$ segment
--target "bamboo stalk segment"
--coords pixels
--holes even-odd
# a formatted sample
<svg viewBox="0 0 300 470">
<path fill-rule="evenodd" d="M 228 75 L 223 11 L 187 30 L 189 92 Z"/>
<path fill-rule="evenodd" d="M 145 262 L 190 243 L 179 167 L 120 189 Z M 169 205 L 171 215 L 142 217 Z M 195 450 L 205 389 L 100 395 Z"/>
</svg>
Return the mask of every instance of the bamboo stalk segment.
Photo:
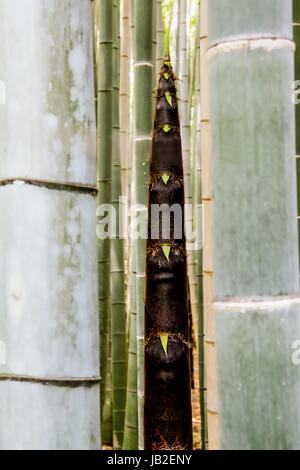
<svg viewBox="0 0 300 470">
<path fill-rule="evenodd" d="M 296 125 L 296 156 L 297 178 L 298 211 L 297 216 L 298 229 L 298 233 L 300 232 L 299 227 L 300 229 L 300 157 L 300 109 L 298 101 L 299 101 L 299 93 L 298 95 L 300 81 L 299 83 L 300 77 L 300 5 L 298 0 L 293 0 L 293 25 L 294 39 L 296 47 L 295 56 L 295 90 L 297 90 L 296 95 L 295 113 Z M 300 238 L 299 240 L 299 248 L 300 246 Z"/>
<path fill-rule="evenodd" d="M 209 2 L 209 74 L 211 90 L 210 103 L 212 131 L 212 168 L 214 243 L 214 308 L 216 319 L 217 374 L 218 378 L 218 402 L 220 417 L 220 445 L 222 449 L 299 449 L 299 429 L 300 409 L 298 397 L 300 370 L 293 365 L 291 345 L 299 335 L 299 276 L 296 187 L 294 116 L 290 87 L 294 76 L 292 30 L 292 3 L 276 1 L 239 1 L 227 0 L 220 3 L 213 0 Z"/>
<path fill-rule="evenodd" d="M 153 104 L 152 103 L 153 68 L 153 26 L 152 22 L 153 14 L 153 0 L 136 0 L 134 7 L 135 22 L 134 35 L 135 50 L 134 73 L 135 86 L 134 103 L 134 145 L 136 173 L 135 176 L 136 204 L 140 204 L 144 208 L 138 213 L 142 222 L 142 226 L 147 227 L 147 216 L 145 208 L 147 201 L 147 187 L 149 171 L 149 157 L 151 141 Z M 144 308 L 145 286 L 145 266 L 146 236 L 142 236 L 135 241 L 136 249 L 137 298 L 137 370 L 138 406 L 139 449 L 143 449 L 144 445 L 143 425 L 144 421 Z"/>
<path fill-rule="evenodd" d="M 0 256 L 1 261 L 0 284 L 1 309 L 0 324 L 1 339 L 6 345 L 6 364 L 0 366 L 1 420 L 0 449 L 40 450 L 53 449 L 100 449 L 99 338 L 97 288 L 96 187 L 96 163 L 92 23 L 92 3 L 75 0 L 69 4 L 55 0 L 48 2 L 11 0 L 0 3 L 1 79 L 6 82 L 7 101 L 0 108 L 1 159 L 0 213 L 1 233 Z"/>
<path fill-rule="evenodd" d="M 161 71 L 156 92 L 156 101 L 150 170 L 148 209 L 148 232 L 146 273 L 145 344 L 145 450 L 193 449 L 191 405 L 189 315 L 188 308 L 188 287 L 186 245 L 184 230 L 184 190 L 182 154 L 178 108 L 174 75 L 168 58 L 166 59 Z M 156 219 L 153 213 L 155 205 L 170 208 L 173 204 L 179 206 L 180 210 L 179 214 L 173 214 L 173 219 L 163 217 Z"/>
<path fill-rule="evenodd" d="M 200 7 L 200 65 L 201 87 L 201 147 L 202 181 L 203 221 L 203 282 L 204 316 L 205 350 L 206 369 L 207 401 L 208 446 L 211 451 L 219 448 L 218 415 L 217 380 L 215 364 L 216 364 L 215 333 L 215 321 L 213 307 L 213 300 L 214 296 L 213 287 L 213 248 L 212 225 L 212 196 L 211 173 L 211 138 L 209 104 L 209 89 L 207 56 L 208 42 L 208 4 L 207 0 L 202 0 Z"/>
<path fill-rule="evenodd" d="M 111 204 L 112 200 L 112 145 L 113 81 L 113 3 L 109 0 L 101 1 L 97 0 L 95 6 L 99 10 L 98 19 L 99 42 L 98 57 L 98 71 L 97 75 L 98 79 L 98 89 L 97 112 L 98 116 L 97 137 L 97 175 L 98 197 L 98 205 L 105 204 Z M 100 332 L 100 372 L 102 377 L 101 388 L 101 413 L 103 413 L 104 402 L 106 401 L 107 389 L 107 377 L 110 372 L 108 368 L 109 363 L 108 359 L 109 355 L 109 323 L 111 316 L 110 275 L 111 265 L 110 246 L 111 248 L 110 238 L 98 239 L 98 276 L 99 282 L 98 286 L 99 306 Z M 98 222 L 98 228 L 102 226 L 101 219 Z"/>
<path fill-rule="evenodd" d="M 115 211 L 117 223 L 117 236 L 111 240 L 111 277 L 110 281 L 111 295 L 111 331 L 112 353 L 112 402 L 113 424 L 113 445 L 114 449 L 122 449 L 123 441 L 126 395 L 126 376 L 127 372 L 126 355 L 126 331 L 125 298 L 124 255 L 124 243 L 122 238 L 120 238 L 120 219 L 122 216 L 120 204 L 120 198 L 122 194 L 120 147 L 120 120 L 119 109 L 120 75 L 120 4 L 119 0 L 114 0 L 113 5 L 113 99 L 113 115 L 112 130 L 113 134 L 112 147 L 112 204 Z"/>
</svg>

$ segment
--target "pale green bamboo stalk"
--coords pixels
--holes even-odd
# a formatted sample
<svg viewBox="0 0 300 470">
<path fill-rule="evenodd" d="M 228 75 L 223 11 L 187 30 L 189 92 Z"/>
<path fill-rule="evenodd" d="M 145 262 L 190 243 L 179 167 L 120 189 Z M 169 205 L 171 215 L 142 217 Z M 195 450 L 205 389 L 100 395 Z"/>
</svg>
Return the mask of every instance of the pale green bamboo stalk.
<svg viewBox="0 0 300 470">
<path fill-rule="evenodd" d="M 130 153 L 130 0 L 123 0 L 122 5 L 122 15 L 121 24 L 122 28 L 121 35 L 121 46 L 120 69 L 120 143 L 122 178 L 122 192 L 128 200 L 127 189 L 128 191 L 127 182 L 127 175 L 129 167 Z M 125 233 L 127 233 L 127 225 L 125 225 Z"/>
<path fill-rule="evenodd" d="M 152 5 L 153 9 L 152 16 L 152 46 L 153 44 L 152 51 L 152 55 L 154 67 L 153 68 L 153 76 L 152 78 L 153 82 L 152 86 L 153 90 L 155 89 L 157 80 L 156 65 L 157 44 L 157 7 L 156 0 L 152 0 Z M 153 111 L 154 109 L 154 99 L 153 101 Z"/>
<path fill-rule="evenodd" d="M 294 78 L 292 30 L 292 2 L 279 0 L 223 1 L 210 0 L 208 5 L 209 19 L 209 63 L 213 169 L 212 176 L 214 199 L 214 309 L 216 316 L 217 371 L 219 392 L 220 438 L 221 449 L 299 449 L 300 435 L 300 404 L 299 400 L 300 370 L 293 362 L 293 344 L 300 336 L 299 311 L 300 307 L 297 216 L 294 112 L 290 84 Z"/>
<path fill-rule="evenodd" d="M 149 162 L 148 157 L 151 145 L 153 105 L 152 98 L 153 72 L 153 44 L 152 40 L 153 30 L 152 22 L 153 14 L 153 0 L 136 0 L 135 5 L 135 30 L 134 34 L 135 42 L 135 53 L 134 74 L 135 80 L 134 103 L 134 144 L 136 171 L 135 183 L 136 185 L 136 202 L 144 207 L 139 212 L 145 232 L 147 232 L 147 215 L 146 210 L 148 193 L 147 188 L 149 169 Z M 143 432 L 144 410 L 144 308 L 145 286 L 145 259 L 146 245 L 145 235 L 136 240 L 137 295 L 137 369 L 138 403 L 139 443 L 139 448 L 143 449 L 144 443 Z"/>
<path fill-rule="evenodd" d="M 123 449 L 126 450 L 138 450 L 138 412 L 137 389 L 137 326 L 136 322 L 137 318 L 136 309 L 136 283 L 135 260 L 135 256 L 136 252 L 133 245 L 130 253 L 132 253 L 132 257 L 130 269 L 131 273 L 131 281 L 130 285 L 131 289 L 130 304 L 130 320 L 129 337 L 128 360 L 127 387 L 126 404 L 125 423 Z"/>
<path fill-rule="evenodd" d="M 174 58 L 172 60 L 175 73 L 179 76 L 180 56 L 180 14 L 181 16 L 180 7 L 180 0 L 174 0 L 174 8 L 173 31 L 173 54 Z"/>
<path fill-rule="evenodd" d="M 112 393 L 112 352 L 111 329 L 111 316 L 108 321 L 108 346 L 106 370 L 106 378 L 105 401 L 103 406 L 101 426 L 102 439 L 102 443 L 109 446 L 113 446 L 113 416 Z"/>
<path fill-rule="evenodd" d="M 180 15 L 179 34 L 179 65 L 178 70 L 179 74 L 178 93 L 180 99 L 179 108 L 181 124 L 182 149 L 184 172 L 185 200 L 185 224 L 187 231 L 188 270 L 189 278 L 191 302 L 193 318 L 197 318 L 197 284 L 195 259 L 193 251 L 196 240 L 192 232 L 194 228 L 193 221 L 193 204 L 191 182 L 191 152 L 190 143 L 191 145 L 190 124 L 189 93 L 188 77 L 189 73 L 188 48 L 187 31 L 187 0 L 179 0 Z"/>
<path fill-rule="evenodd" d="M 112 144 L 112 203 L 116 217 L 116 225 L 117 231 L 116 236 L 111 239 L 111 331 L 112 353 L 112 402 L 113 424 L 113 445 L 114 449 L 122 449 L 125 413 L 126 389 L 126 372 L 127 368 L 126 351 L 126 327 L 125 304 L 124 258 L 124 243 L 122 238 L 120 238 L 120 219 L 122 215 L 119 202 L 119 199 L 122 195 L 120 150 L 120 123 L 119 106 L 120 84 L 120 4 L 119 0 L 113 0 L 113 114 L 112 131 L 113 135 Z"/>
<path fill-rule="evenodd" d="M 94 101 L 92 3 L 73 0 L 68 6 L 58 0 L 49 2 L 4 0 L 0 3 L 0 55 L 1 67 L 0 120 L 0 214 L 1 232 L 0 255 L 1 262 L 0 279 L 1 314 L 0 319 L 0 340 L 6 351 L 6 359 L 1 356 L 0 373 L 0 450 L 100 450 L 99 332 L 97 289 L 96 188 L 96 134 Z M 77 59 L 79 54 L 82 69 L 78 72 Z"/>
<path fill-rule="evenodd" d="M 137 390 L 137 332 L 136 317 L 137 313 L 136 304 L 137 299 L 136 288 L 136 256 L 135 241 L 132 237 L 132 233 L 130 227 L 130 223 L 132 219 L 132 215 L 129 209 L 128 219 L 129 223 L 128 237 L 129 239 L 129 279 L 128 286 L 127 301 L 129 316 L 129 336 L 128 359 L 127 384 L 125 422 L 123 450 L 138 450 L 138 413 Z M 134 124 L 133 91 L 133 87 L 131 83 L 131 102 L 130 106 L 132 111 L 130 114 L 130 156 L 129 160 L 130 170 L 130 176 L 128 173 L 128 207 L 135 203 L 135 155 L 133 149 L 133 128 Z M 131 58 L 131 65 L 133 65 L 134 59 L 134 0 L 130 0 L 130 7 L 129 14 L 130 18 Z"/>
<path fill-rule="evenodd" d="M 111 0 L 95 0 L 96 6 L 98 10 L 99 49 L 98 66 L 98 121 L 97 138 L 98 148 L 97 167 L 98 195 L 98 204 L 111 204 L 112 196 L 112 187 L 111 183 L 112 173 L 112 107 L 113 103 L 112 86 L 113 60 L 112 62 L 113 32 L 113 8 Z M 108 323 L 111 316 L 110 295 L 110 270 L 111 266 L 110 247 L 110 238 L 98 240 L 98 267 L 99 287 L 98 291 L 99 299 L 100 333 L 100 371 L 102 379 L 101 384 L 101 407 L 102 413 L 106 394 L 107 361 L 108 355 L 109 340 Z M 101 220 L 97 222 L 101 226 Z"/>
<path fill-rule="evenodd" d="M 296 45 L 295 58 L 295 73 L 296 89 L 299 90 L 299 85 L 297 84 L 300 79 L 300 4 L 298 0 L 293 0 L 293 22 L 294 40 Z M 300 175 L 300 106 L 296 103 L 295 109 L 296 125 L 296 155 L 297 175 L 297 179 L 298 185 L 297 189 L 298 199 L 298 215 L 297 219 L 298 221 L 298 232 L 300 233 Z M 297 102 L 299 99 L 299 94 L 297 94 Z M 299 239 L 299 248 L 300 246 L 300 237 Z"/>
<path fill-rule="evenodd" d="M 164 36 L 163 15 L 163 11 L 162 0 L 156 0 L 156 36 L 157 40 L 156 59 L 156 78 L 161 69 L 162 63 L 164 59 Z"/>
<path fill-rule="evenodd" d="M 200 0 L 198 0 L 196 35 L 196 48 L 195 53 L 196 57 L 195 78 L 196 93 L 195 100 L 196 130 L 195 155 L 195 162 L 196 178 L 195 185 L 196 197 L 195 197 L 197 208 L 196 216 L 197 230 L 197 250 L 196 254 L 197 264 L 197 283 L 198 305 L 198 348 L 199 370 L 200 404 L 201 428 L 201 449 L 205 450 L 208 444 L 207 439 L 207 421 L 206 398 L 205 360 L 204 347 L 204 316 L 203 293 L 203 217 L 202 194 L 202 180 L 201 147 L 201 92 L 200 88 L 201 84 L 200 53 Z"/>
<path fill-rule="evenodd" d="M 201 12 L 200 17 L 200 77 L 201 85 L 200 89 L 201 101 L 201 170 L 203 223 L 203 293 L 205 345 L 205 359 L 206 381 L 207 390 L 206 394 L 207 400 L 207 416 L 208 444 L 209 450 L 215 450 L 219 449 L 219 425 L 216 365 L 216 348 L 215 317 L 213 309 L 213 300 L 214 296 L 213 287 L 213 281 L 214 277 L 213 268 L 212 218 L 212 196 L 211 173 L 211 139 L 208 80 L 208 63 L 207 59 L 208 43 L 208 0 L 201 0 L 200 7 Z"/>
</svg>

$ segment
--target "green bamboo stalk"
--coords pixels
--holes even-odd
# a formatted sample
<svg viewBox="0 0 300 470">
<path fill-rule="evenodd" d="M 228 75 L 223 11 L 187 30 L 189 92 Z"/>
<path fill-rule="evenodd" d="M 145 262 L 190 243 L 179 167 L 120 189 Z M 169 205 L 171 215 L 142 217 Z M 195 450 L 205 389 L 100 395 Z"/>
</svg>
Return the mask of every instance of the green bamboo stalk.
<svg viewBox="0 0 300 470">
<path fill-rule="evenodd" d="M 174 17 L 173 26 L 174 30 L 173 45 L 174 52 L 173 65 L 175 73 L 178 77 L 179 75 L 180 59 L 180 18 L 181 14 L 180 9 L 180 0 L 174 0 Z"/>
<path fill-rule="evenodd" d="M 97 165 L 98 199 L 98 204 L 111 204 L 112 198 L 112 113 L 113 99 L 112 90 L 113 68 L 112 54 L 113 42 L 113 6 L 111 0 L 95 0 L 98 11 L 99 48 L 98 69 L 98 118 L 97 141 L 98 146 Z M 102 415 L 106 394 L 106 384 L 108 369 L 108 356 L 109 340 L 108 323 L 111 316 L 110 295 L 110 270 L 111 266 L 110 249 L 110 239 L 108 236 L 106 239 L 98 241 L 98 271 L 99 285 L 98 289 L 99 301 L 100 333 L 100 373 L 102 378 L 101 385 L 101 411 Z M 100 220 L 97 224 L 101 224 Z"/>
<path fill-rule="evenodd" d="M 0 340 L 6 351 L 6 361 L 0 361 L 0 450 L 100 450 L 99 329 L 97 291 L 96 187 L 96 128 L 94 100 L 92 2 L 72 1 L 67 5 L 59 0 L 22 2 L 12 0 L 0 2 L 0 61 L 1 65 L 0 122 L 0 214 L 1 232 L 0 255 L 1 262 L 0 281 L 1 312 L 0 319 Z M 81 67 L 78 71 L 78 55 Z"/>
<path fill-rule="evenodd" d="M 187 240 L 188 262 L 188 269 L 190 289 L 191 305 L 194 319 L 197 317 L 197 288 L 196 269 L 194 252 L 195 238 L 193 234 L 193 205 L 191 182 L 191 151 L 190 146 L 191 142 L 190 127 L 189 89 L 188 81 L 189 71 L 188 51 L 187 28 L 187 0 L 179 0 L 180 15 L 179 34 L 179 67 L 177 66 L 180 81 L 178 87 L 178 92 L 180 100 L 179 104 L 179 108 L 181 123 L 181 129 L 184 173 L 185 195 L 185 202 L 186 206 L 185 217 L 185 224 L 189 237 Z"/>
<path fill-rule="evenodd" d="M 135 82 L 134 105 L 134 118 L 135 122 L 134 129 L 134 143 L 136 174 L 135 178 L 136 194 L 136 203 L 141 204 L 143 209 L 139 212 L 145 228 L 147 225 L 146 205 L 147 203 L 147 186 L 149 171 L 149 164 L 148 157 L 151 143 L 152 123 L 152 95 L 153 73 L 153 45 L 152 40 L 153 28 L 152 24 L 153 10 L 153 0 L 136 0 L 135 5 L 135 29 L 134 33 L 135 49 L 135 57 L 134 72 Z M 137 299 L 137 369 L 138 403 L 139 443 L 139 449 L 143 449 L 144 443 L 143 433 L 144 411 L 144 307 L 145 285 L 145 260 L 146 240 L 141 236 L 136 242 Z"/>
<path fill-rule="evenodd" d="M 213 268 L 212 215 L 212 196 L 211 173 L 211 135 L 208 80 L 208 63 L 207 59 L 208 43 L 208 0 L 201 0 L 200 7 L 201 12 L 200 17 L 200 77 L 201 85 L 200 89 L 201 101 L 201 176 L 202 191 L 203 231 L 204 242 L 203 247 L 203 293 L 205 345 L 205 360 L 206 378 L 207 416 L 208 446 L 209 450 L 215 450 L 219 449 L 219 425 L 216 365 L 216 346 L 215 317 L 213 309 L 213 300 L 214 296 L 213 287 L 213 281 L 214 277 Z"/>
<path fill-rule="evenodd" d="M 152 42 L 153 46 L 152 51 L 152 59 L 154 67 L 153 68 L 152 78 L 153 82 L 152 87 L 154 89 L 156 85 L 157 76 L 156 69 L 156 65 L 157 45 L 157 7 L 156 0 L 153 0 L 152 3 L 153 10 L 152 15 Z"/>
<path fill-rule="evenodd" d="M 122 180 L 122 192 L 128 201 L 127 186 L 127 181 L 129 168 L 130 154 L 130 0 L 123 0 L 122 5 L 122 17 L 121 21 L 122 25 L 121 44 L 120 71 L 120 126 L 121 158 Z M 127 233 L 127 226 L 125 226 L 124 232 Z"/>
<path fill-rule="evenodd" d="M 158 77 L 157 76 L 160 71 L 164 58 L 164 48 L 165 46 L 164 41 L 164 37 L 163 14 L 163 9 L 162 0 L 156 0 L 156 36 L 157 40 L 156 59 L 156 78 Z"/>
<path fill-rule="evenodd" d="M 126 327 L 125 304 L 124 261 L 124 246 L 123 239 L 120 238 L 120 217 L 122 217 L 119 200 L 122 195 L 121 173 L 120 150 L 120 122 L 119 109 L 120 75 L 120 4 L 119 0 L 113 0 L 113 114 L 112 131 L 113 135 L 112 142 L 112 203 L 116 217 L 116 224 L 117 232 L 116 237 L 111 239 L 111 331 L 112 353 L 112 399 L 113 421 L 113 445 L 114 449 L 122 449 L 124 426 L 126 394 L 126 371 L 127 367 L 126 352 Z"/>
<path fill-rule="evenodd" d="M 299 87 L 297 83 L 300 79 L 300 4 L 298 0 L 293 0 L 293 22 L 294 40 L 296 45 L 295 58 L 295 74 L 296 88 L 298 91 Z M 300 169 L 300 106 L 296 103 L 295 109 L 296 125 L 296 157 L 297 173 L 297 177 L 298 211 L 298 231 L 300 234 Z M 299 95 L 297 95 L 297 100 L 299 100 Z M 300 237 L 299 239 L 299 248 L 300 246 Z"/>
<path fill-rule="evenodd" d="M 299 271 L 298 248 L 294 112 L 289 84 L 294 80 L 292 29 L 292 2 L 279 0 L 223 1 L 209 0 L 209 39 L 210 99 L 211 107 L 214 209 L 214 276 L 217 347 L 217 369 L 219 393 L 220 439 L 222 449 L 299 449 L 300 435 L 300 405 L 299 401 L 300 369 L 293 364 L 293 342 L 300 337 L 299 312 Z"/>
<path fill-rule="evenodd" d="M 138 413 L 137 390 L 137 328 L 136 321 L 137 317 L 136 310 L 136 283 L 135 260 L 135 256 L 136 252 L 133 246 L 131 251 L 132 255 L 131 270 L 132 276 L 130 285 L 131 289 L 130 304 L 130 322 L 129 337 L 128 360 L 127 387 L 126 403 L 125 424 L 123 450 L 138 450 Z"/>
<path fill-rule="evenodd" d="M 202 204 L 202 181 L 201 148 L 201 83 L 200 74 L 201 74 L 200 65 L 200 0 L 198 0 L 196 35 L 196 46 L 195 55 L 196 59 L 195 76 L 195 85 L 196 89 L 195 104 L 196 128 L 195 157 L 195 162 L 196 178 L 195 185 L 197 210 L 196 214 L 197 232 L 197 252 L 195 253 L 197 261 L 197 283 L 198 305 L 198 348 L 199 370 L 200 404 L 201 426 L 201 449 L 204 450 L 207 448 L 207 432 L 206 399 L 205 361 L 204 348 L 204 316 L 203 293 L 203 229 L 202 225 L 203 221 Z"/>
</svg>

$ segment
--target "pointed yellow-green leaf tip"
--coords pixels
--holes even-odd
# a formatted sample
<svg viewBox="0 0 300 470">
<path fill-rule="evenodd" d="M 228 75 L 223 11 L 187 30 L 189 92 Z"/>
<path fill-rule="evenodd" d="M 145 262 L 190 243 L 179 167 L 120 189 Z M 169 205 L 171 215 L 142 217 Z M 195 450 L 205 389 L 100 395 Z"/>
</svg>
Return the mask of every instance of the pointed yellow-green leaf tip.
<svg viewBox="0 0 300 470">
<path fill-rule="evenodd" d="M 160 333 L 160 338 L 162 345 L 164 351 L 166 356 L 167 356 L 168 337 L 168 334 L 166 333 L 162 333 L 161 335 Z"/>
<path fill-rule="evenodd" d="M 170 76 L 168 73 L 164 73 L 163 75 L 166 80 L 168 80 Z"/>
<path fill-rule="evenodd" d="M 166 134 L 167 133 L 171 130 L 171 126 L 167 125 L 165 125 L 163 126 L 163 130 Z"/>
<path fill-rule="evenodd" d="M 167 101 L 172 108 L 172 96 L 170 92 L 165 92 L 165 96 Z"/>
<path fill-rule="evenodd" d="M 162 175 L 162 179 L 165 185 L 167 186 L 168 182 L 170 178 L 170 175 L 166 173 Z"/>
<path fill-rule="evenodd" d="M 168 262 L 170 259 L 170 254 L 171 246 L 169 245 L 162 245 L 162 250 Z"/>
<path fill-rule="evenodd" d="M 170 68 L 171 68 L 171 62 L 164 62 L 164 66 L 165 65 Z"/>
</svg>

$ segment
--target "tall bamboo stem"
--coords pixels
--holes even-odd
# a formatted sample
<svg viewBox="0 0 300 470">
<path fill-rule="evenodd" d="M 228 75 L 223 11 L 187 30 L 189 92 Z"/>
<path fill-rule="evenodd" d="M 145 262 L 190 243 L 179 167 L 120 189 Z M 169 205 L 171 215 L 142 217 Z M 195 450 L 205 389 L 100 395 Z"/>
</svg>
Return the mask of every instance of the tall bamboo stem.
<svg viewBox="0 0 300 470">
<path fill-rule="evenodd" d="M 78 0 L 66 4 L 58 0 L 49 2 L 5 0 L 0 2 L 0 41 L 1 80 L 6 86 L 6 100 L 1 101 L 0 112 L 0 206 L 1 240 L 0 249 L 1 269 L 0 296 L 1 300 L 0 337 L 6 347 L 6 365 L 0 364 L 0 411 L 1 417 L 0 450 L 100 450 L 99 337 L 97 290 L 96 187 L 96 138 L 94 95 L 92 22 L 92 3 Z"/>
<path fill-rule="evenodd" d="M 128 201 L 127 188 L 127 181 L 130 156 L 130 0 L 123 0 L 122 7 L 122 18 L 121 22 L 122 26 L 121 43 L 120 72 L 120 143 L 122 179 L 122 192 Z M 125 233 L 127 233 L 127 227 L 125 227 Z"/>
<path fill-rule="evenodd" d="M 300 4 L 298 0 L 293 0 L 293 22 L 294 40 L 296 45 L 295 58 L 295 79 L 297 87 L 295 87 L 299 90 L 300 71 Z M 297 174 L 297 178 L 298 210 L 297 218 L 298 222 L 298 233 L 300 233 L 300 175 L 300 105 L 296 103 L 295 109 L 296 125 L 296 156 Z M 299 101 L 299 93 L 297 96 L 297 101 Z M 299 248 L 300 246 L 300 237 L 299 239 Z"/>
<path fill-rule="evenodd" d="M 197 250 L 196 254 L 197 264 L 197 284 L 198 306 L 198 347 L 199 369 L 200 403 L 201 427 L 201 447 L 204 451 L 207 446 L 207 421 L 206 398 L 205 360 L 204 347 L 204 316 L 203 293 L 203 216 L 202 193 L 202 174 L 201 151 L 201 77 L 200 60 L 201 56 L 200 49 L 200 25 L 201 1 L 199 0 L 197 10 L 196 44 L 195 55 L 196 59 L 195 76 L 195 86 L 196 90 L 195 103 L 196 125 L 195 160 L 196 180 L 195 179 L 196 203 L 197 207 L 196 214 L 197 240 Z"/>
<path fill-rule="evenodd" d="M 164 58 L 164 38 L 163 15 L 163 11 L 162 0 L 156 0 L 156 36 L 157 40 L 156 59 L 156 68 L 155 79 L 157 79 L 157 76 L 160 71 Z"/>
<path fill-rule="evenodd" d="M 135 122 L 134 129 L 134 144 L 136 172 L 135 178 L 136 192 L 136 202 L 143 207 L 140 212 L 140 216 L 143 227 L 147 226 L 146 220 L 147 186 L 149 171 L 149 162 L 148 158 L 150 150 L 152 127 L 152 95 L 153 73 L 153 45 L 152 40 L 153 28 L 152 24 L 153 10 L 153 0 L 137 0 L 135 3 L 135 29 L 134 33 L 135 43 L 135 55 L 134 72 L 135 82 L 134 105 L 134 118 Z M 145 262 L 146 240 L 141 236 L 136 242 L 137 257 L 136 260 L 137 282 L 137 358 L 138 376 L 137 380 L 138 388 L 138 398 L 139 448 L 143 449 L 144 442 L 143 435 L 144 409 L 144 307 L 145 285 Z"/>
<path fill-rule="evenodd" d="M 98 204 L 111 204 L 112 196 L 112 188 L 111 184 L 112 174 L 112 109 L 113 101 L 112 90 L 113 56 L 112 52 L 113 44 L 113 6 L 111 0 L 95 0 L 98 10 L 99 49 L 98 66 L 98 117 L 97 140 L 98 149 L 97 164 Z M 111 266 L 110 249 L 110 238 L 109 237 L 98 241 L 98 270 L 99 286 L 98 290 L 99 300 L 100 334 L 100 371 L 102 379 L 101 384 L 101 407 L 102 413 L 106 394 L 107 365 L 109 342 L 109 336 L 108 325 L 111 314 L 110 297 L 110 270 Z M 97 224 L 102 224 L 100 219 Z"/>
<path fill-rule="evenodd" d="M 201 57 L 200 64 L 201 88 L 201 151 L 202 173 L 202 186 L 203 220 L 204 225 L 203 236 L 203 289 L 205 345 L 206 376 L 207 390 L 207 405 L 208 445 L 210 450 L 218 449 L 219 445 L 218 403 L 217 392 L 215 321 L 213 307 L 213 261 L 212 228 L 212 197 L 211 174 L 211 149 L 209 99 L 208 72 L 207 54 L 208 44 L 208 0 L 201 0 L 200 29 L 200 53 Z"/>
<path fill-rule="evenodd" d="M 126 328 L 125 305 L 124 259 L 124 245 L 123 240 L 120 236 L 120 219 L 122 216 L 119 199 L 122 195 L 120 150 L 120 119 L 119 112 L 120 78 L 120 4 L 119 0 L 113 0 L 113 115 L 112 130 L 113 134 L 112 147 L 112 204 L 115 211 L 117 224 L 117 232 L 116 237 L 111 239 L 111 326 L 112 348 L 112 397 L 113 419 L 113 445 L 115 449 L 122 449 L 124 426 L 126 394 L 126 372 L 127 368 L 126 351 Z"/>
<path fill-rule="evenodd" d="M 210 102 L 212 130 L 212 149 L 214 205 L 213 215 L 214 227 L 214 280 L 217 350 L 217 371 L 219 391 L 220 443 L 222 449 L 299 449 L 300 435 L 300 410 L 299 401 L 300 369 L 293 364 L 293 342 L 300 337 L 299 318 L 300 303 L 299 294 L 299 269 L 298 250 L 294 113 L 290 84 L 294 79 L 292 29 L 292 3 L 288 1 L 223 1 L 209 0 L 209 72 L 211 89 Z"/>
<path fill-rule="evenodd" d="M 187 262 L 185 247 L 184 220 L 184 189 L 182 155 L 178 109 L 174 75 L 168 59 L 161 69 L 157 90 L 152 149 L 150 167 L 148 214 L 147 270 L 145 324 L 146 347 L 145 354 L 145 449 L 156 450 L 192 449 L 192 433 L 189 334 Z M 172 219 L 163 217 L 153 215 L 154 207 L 168 206 L 171 212 L 175 205 L 180 208 L 179 216 L 175 211 Z"/>
</svg>

